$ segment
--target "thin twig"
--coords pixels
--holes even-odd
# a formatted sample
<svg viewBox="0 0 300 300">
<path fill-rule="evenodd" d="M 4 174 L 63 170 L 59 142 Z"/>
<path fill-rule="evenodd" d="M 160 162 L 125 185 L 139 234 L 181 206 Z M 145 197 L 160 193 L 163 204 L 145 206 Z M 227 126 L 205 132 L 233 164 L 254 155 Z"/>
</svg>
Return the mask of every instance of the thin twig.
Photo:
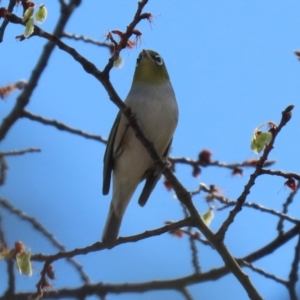
<svg viewBox="0 0 300 300">
<path fill-rule="evenodd" d="M 92 252 L 96 252 L 105 249 L 111 249 L 119 245 L 123 244 L 136 242 L 147 238 L 160 235 L 179 228 L 189 226 L 191 223 L 191 217 L 183 220 L 169 224 L 157 229 L 146 231 L 143 233 L 127 237 L 120 237 L 114 241 L 105 243 L 97 242 L 89 246 L 81 248 L 77 248 L 73 250 L 61 252 L 51 255 L 46 255 L 40 254 L 32 255 L 32 261 L 47 261 L 47 265 L 54 261 L 61 259 L 73 257 L 79 255 L 85 255 Z"/>
<path fill-rule="evenodd" d="M 285 244 L 296 236 L 300 235 L 299 234 L 300 228 L 300 224 L 297 224 L 291 229 L 286 232 L 282 235 L 277 236 L 276 238 L 261 248 L 244 257 L 243 260 L 247 261 L 248 262 L 252 262 L 265 256 L 273 252 L 280 247 Z"/>
<path fill-rule="evenodd" d="M 187 287 L 187 286 L 198 283 L 217 280 L 230 273 L 230 270 L 225 266 L 213 269 L 207 272 L 198 274 L 196 273 L 188 276 L 167 280 L 158 280 L 146 282 L 113 284 L 105 284 L 102 282 L 95 284 L 82 285 L 81 287 L 70 289 L 60 289 L 56 291 L 51 291 L 45 295 L 45 299 L 60 299 L 63 297 L 75 297 L 78 295 L 84 295 L 86 296 L 94 294 L 99 295 L 109 293 L 114 293 L 118 294 L 123 293 L 130 293 L 134 292 L 138 293 L 157 290 L 168 290 L 172 289 L 176 290 Z M 296 235 L 299 235 L 300 225 L 297 225 L 282 236 L 276 238 L 267 245 L 259 250 L 239 259 L 237 257 L 236 261 L 243 265 L 241 261 L 253 262 L 266 256 L 285 244 Z M 20 293 L 13 298 L 16 300 L 25 300 L 31 293 Z M 0 300 L 6 300 L 7 298 L 0 297 Z M 47 257 L 47 256 L 42 259 L 43 262 Z"/>
<path fill-rule="evenodd" d="M 65 124 L 61 122 L 54 120 L 47 119 L 43 117 L 33 114 L 32 113 L 25 110 L 24 110 L 21 116 L 29 119 L 35 121 L 39 122 L 45 125 L 48 125 L 53 126 L 58 129 L 64 131 L 66 131 L 73 134 L 79 135 L 88 139 L 92 139 L 101 142 L 105 144 L 108 143 L 106 139 L 100 136 L 91 134 L 83 131 L 79 129 L 76 129 Z"/>
<path fill-rule="evenodd" d="M 39 148 L 31 148 L 33 147 L 26 149 L 22 150 L 18 150 L 6 151 L 0 152 L 0 156 L 12 156 L 23 155 L 28 153 L 32 153 L 41 152 L 41 149 Z"/>
<path fill-rule="evenodd" d="M 58 249 L 62 251 L 66 251 L 66 248 L 56 239 L 54 235 L 47 230 L 44 226 L 33 217 L 26 214 L 21 210 L 12 205 L 10 202 L 2 198 L 0 198 L 0 205 L 6 209 L 11 213 L 15 214 L 16 215 L 21 219 L 28 222 L 38 231 L 42 234 Z M 67 260 L 76 268 L 80 275 L 82 280 L 85 282 L 90 282 L 90 279 L 89 279 L 87 274 L 83 271 L 82 266 L 76 261 L 72 258 L 71 258 Z"/>
<path fill-rule="evenodd" d="M 83 41 L 83 42 L 92 44 L 97 46 L 104 47 L 110 49 L 112 49 L 113 45 L 112 47 L 111 43 L 103 42 L 89 38 L 85 36 L 81 35 L 71 34 L 63 31 L 62 36 L 63 37 L 76 40 L 77 41 Z"/>
<path fill-rule="evenodd" d="M 196 190 L 191 192 L 192 194 L 193 195 L 198 194 L 202 191 L 211 195 L 212 196 L 214 200 L 217 200 L 221 203 L 225 205 L 216 209 L 216 210 L 220 211 L 229 208 L 229 207 L 237 205 L 237 201 L 236 201 L 226 198 L 222 195 L 216 193 L 212 193 L 210 188 L 201 182 L 199 185 L 199 189 Z M 283 213 L 277 211 L 273 209 L 267 208 L 259 204 L 252 202 L 245 202 L 242 207 L 247 207 L 259 210 L 263 212 L 269 213 L 276 216 L 289 221 L 295 224 L 299 224 L 300 220 L 295 219 L 290 216 Z"/>
<path fill-rule="evenodd" d="M 267 208 L 259 204 L 251 202 L 245 202 L 242 207 L 246 207 L 255 209 L 277 216 L 282 219 L 285 220 L 287 220 L 295 224 L 299 224 L 300 222 L 300 221 L 285 214 L 277 211 L 273 209 Z M 217 210 L 221 211 L 220 210 L 226 209 L 237 204 L 237 202 L 232 200 L 226 199 L 227 200 L 223 202 L 221 202 L 225 204 L 224 206 L 217 209 Z"/>
<path fill-rule="evenodd" d="M 13 124 L 20 118 L 23 111 L 29 102 L 34 89 L 37 85 L 41 75 L 46 67 L 49 59 L 56 45 L 50 41 L 44 46 L 43 50 L 44 49 L 35 67 L 32 71 L 28 83 L 24 88 L 22 92 L 17 99 L 16 103 L 14 107 L 10 113 L 4 118 L 0 126 L 0 141 L 2 141 Z M 71 15 L 75 8 L 79 5 L 81 1 L 77 0 L 72 0 L 68 5 L 68 7 L 64 7 L 64 13 L 61 14 L 56 26 L 53 36 L 60 37 Z M 8 14 L 5 19 L 10 22 L 19 24 L 24 26 L 22 19 L 13 14 Z M 11 0 L 10 3 L 15 2 Z M 42 31 L 41 29 L 38 30 Z"/>
<path fill-rule="evenodd" d="M 287 282 L 287 281 L 272 274 L 271 274 L 260 268 L 256 267 L 252 264 L 248 262 L 244 261 L 242 261 L 242 263 L 243 265 L 248 267 L 255 272 L 256 272 L 262 275 L 267 278 L 271 279 L 277 282 L 286 286 Z"/>
<path fill-rule="evenodd" d="M 5 159 L 3 155 L 0 155 L 0 186 L 4 184 L 6 178 L 6 174 L 7 172 L 8 166 Z"/>
<path fill-rule="evenodd" d="M 300 181 L 300 175 L 295 173 L 289 172 L 285 172 L 278 170 L 261 169 L 260 172 L 260 174 L 264 174 L 276 176 L 282 177 L 288 179 L 293 178 L 299 181 Z"/>
<path fill-rule="evenodd" d="M 191 294 L 190 293 L 187 288 L 183 288 L 179 290 L 185 298 L 187 300 L 193 300 L 193 298 Z"/>
<path fill-rule="evenodd" d="M 182 227 L 189 226 L 191 222 L 191 218 L 188 218 L 175 223 L 170 224 L 160 228 L 132 236 L 123 238 L 121 237 L 114 241 L 105 243 L 97 242 L 90 246 L 82 248 L 77 248 L 73 250 L 66 252 L 60 252 L 56 254 L 52 255 L 44 255 L 40 254 L 36 255 L 33 255 L 31 259 L 34 261 L 45 261 L 44 266 L 41 272 L 41 276 L 37 286 L 41 286 L 46 278 L 47 269 L 51 263 L 57 260 L 65 258 L 71 258 L 77 255 L 84 255 L 105 249 L 110 249 L 122 244 L 136 242 L 144 239 L 162 234 Z"/>
<path fill-rule="evenodd" d="M 61 6 L 61 10 L 63 10 L 67 5 L 65 1 L 66 0 L 58 0 Z"/>
<path fill-rule="evenodd" d="M 212 166 L 234 170 L 238 168 L 251 168 L 256 167 L 257 160 L 247 160 L 243 162 L 239 163 L 229 163 L 218 161 L 219 160 L 203 163 L 202 163 L 198 160 L 185 157 L 171 157 L 169 159 L 172 164 L 181 164 L 188 165 L 192 167 L 197 167 L 195 166 L 202 167 L 214 167 Z M 277 161 L 275 160 L 267 160 L 264 164 L 265 167 L 273 165 Z"/>
<path fill-rule="evenodd" d="M 7 298 L 7 299 L 11 299 L 13 294 L 15 293 L 15 282 L 14 263 L 12 259 L 7 259 L 9 260 L 6 260 L 7 269 L 8 279 L 8 283 L 7 288 L 4 294 Z M 4 230 L 3 225 L 3 218 L 1 214 L 0 215 L 0 244 L 1 248 L 6 248 L 7 246 L 7 242 L 6 242 Z"/>
<path fill-rule="evenodd" d="M 288 210 L 290 204 L 292 204 L 294 198 L 298 191 L 300 187 L 300 182 L 299 180 L 295 191 L 292 191 L 289 195 L 286 200 L 283 204 L 283 208 L 282 212 L 283 214 L 287 214 Z M 284 230 L 284 221 L 285 219 L 281 217 L 278 222 L 277 227 L 277 228 L 279 235 L 283 234 Z"/>
<path fill-rule="evenodd" d="M 0 247 L 1 245 L 4 246 L 2 245 L 6 246 L 7 244 L 5 238 L 5 236 L 3 227 L 2 216 L 0 212 Z"/>
<path fill-rule="evenodd" d="M 194 268 L 196 273 L 200 273 L 200 264 L 198 255 L 198 251 L 195 239 L 193 238 L 192 231 L 193 226 L 189 226 L 186 231 L 187 231 L 189 238 L 190 246 L 192 254 L 192 264 Z M 181 205 L 183 210 L 184 216 L 186 218 L 190 217 L 189 216 L 189 214 L 185 206 L 180 202 Z"/>
<path fill-rule="evenodd" d="M 289 276 L 289 280 L 287 286 L 290 295 L 290 299 L 293 300 L 297 300 L 298 298 L 296 291 L 296 284 L 299 278 L 298 274 L 300 255 L 300 236 L 299 234 L 297 244 L 295 248 L 295 253 L 291 268 L 291 270 Z"/>
<path fill-rule="evenodd" d="M 182 185 L 167 166 L 167 164 L 157 153 L 153 144 L 146 139 L 131 111 L 122 101 L 116 92 L 109 79 L 109 72 L 113 66 L 114 61 L 118 56 L 120 51 L 125 48 L 135 26 L 143 19 L 149 19 L 149 13 L 141 14 L 143 8 L 148 0 L 141 0 L 138 5 L 137 12 L 133 21 L 128 27 L 125 34 L 118 44 L 115 50 L 114 56 L 110 59 L 103 72 L 101 72 L 90 62 L 83 57 L 74 49 L 68 46 L 62 42 L 54 35 L 47 33 L 36 26 L 34 28 L 34 34 L 49 39 L 61 49 L 68 53 L 83 66 L 87 73 L 94 75 L 104 86 L 110 98 L 120 109 L 125 116 L 131 121 L 130 125 L 133 129 L 137 137 L 146 148 L 152 159 L 156 162 L 157 166 L 163 170 L 163 173 L 174 189 L 179 200 L 185 204 L 190 214 L 194 224 L 205 236 L 213 245 L 222 257 L 226 265 L 236 277 L 248 294 L 249 298 L 257 300 L 262 298 L 251 282 L 249 278 L 241 269 L 224 244 L 222 239 L 216 238 L 212 231 L 207 227 L 192 202 L 191 195 Z M 4 137 L 7 131 L 19 116 L 19 110 L 16 117 L 14 113 L 7 121 L 2 132 L 0 126 L 0 140 Z M 20 23 L 20 19 L 12 14 L 7 16 L 10 21 L 16 23 Z M 44 278 L 49 261 L 47 259 L 41 274 L 41 281 Z M 57 258 L 51 257 L 50 261 Z M 24 105 L 17 109 L 23 109 Z"/>
<path fill-rule="evenodd" d="M 268 145 L 267 144 L 262 155 L 257 163 L 256 168 L 252 175 L 250 176 L 249 180 L 244 189 L 242 193 L 237 200 L 237 204 L 226 219 L 217 233 L 218 238 L 223 240 L 225 236 L 226 232 L 231 224 L 233 223 L 236 216 L 242 209 L 243 205 L 246 200 L 247 196 L 250 192 L 251 188 L 254 186 L 256 178 L 260 175 L 264 164 L 267 160 L 269 154 L 273 148 L 276 137 L 281 130 L 288 122 L 291 118 L 294 105 L 290 105 L 283 111 L 280 123 L 274 131 L 272 135 L 272 139 Z"/>
<path fill-rule="evenodd" d="M 5 30 L 9 22 L 7 21 L 9 20 L 4 19 L 2 24 L 0 28 L 0 44 L 3 40 L 3 38 Z M 7 10 L 10 12 L 12 12 L 16 4 L 16 1 L 14 0 L 10 0 Z"/>
</svg>

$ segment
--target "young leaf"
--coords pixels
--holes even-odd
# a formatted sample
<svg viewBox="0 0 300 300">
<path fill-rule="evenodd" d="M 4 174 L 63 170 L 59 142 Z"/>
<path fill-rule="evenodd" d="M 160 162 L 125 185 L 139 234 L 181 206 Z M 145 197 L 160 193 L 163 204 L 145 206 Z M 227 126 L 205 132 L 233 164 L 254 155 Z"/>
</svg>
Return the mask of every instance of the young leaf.
<svg viewBox="0 0 300 300">
<path fill-rule="evenodd" d="M 32 16 L 26 23 L 25 31 L 24 32 L 24 36 L 27 38 L 33 33 L 34 29 L 34 20 Z"/>
<path fill-rule="evenodd" d="M 25 252 L 22 252 L 17 254 L 16 257 L 17 266 L 19 270 L 20 274 L 22 274 L 30 276 L 32 275 L 32 269 L 30 260 L 31 256 L 31 252 L 29 251 Z"/>
<path fill-rule="evenodd" d="M 206 225 L 209 226 L 211 222 L 214 217 L 213 208 L 209 208 L 209 210 L 203 214 L 202 218 Z"/>
<path fill-rule="evenodd" d="M 38 8 L 40 9 L 36 12 L 35 17 L 37 21 L 37 22 L 42 23 L 44 22 L 47 16 L 47 10 L 45 6 L 46 5 L 42 5 Z"/>
<path fill-rule="evenodd" d="M 114 61 L 114 67 L 119 68 L 121 68 L 123 64 L 123 62 L 124 62 L 122 57 L 120 55 L 116 61 Z"/>
<path fill-rule="evenodd" d="M 27 8 L 23 16 L 23 22 L 27 23 L 26 22 L 32 17 L 34 11 L 34 7 L 30 7 L 28 8 Z"/>
<path fill-rule="evenodd" d="M 254 132 L 251 142 L 251 149 L 256 153 L 260 153 L 269 142 L 271 141 L 272 137 L 272 133 L 270 132 L 263 132 L 259 130 L 256 129 Z"/>
</svg>

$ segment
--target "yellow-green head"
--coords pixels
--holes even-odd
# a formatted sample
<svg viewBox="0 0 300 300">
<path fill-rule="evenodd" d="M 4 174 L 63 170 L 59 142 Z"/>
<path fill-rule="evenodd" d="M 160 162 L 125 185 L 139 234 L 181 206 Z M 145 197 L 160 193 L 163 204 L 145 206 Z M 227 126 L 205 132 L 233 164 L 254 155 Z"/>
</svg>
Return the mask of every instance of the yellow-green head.
<svg viewBox="0 0 300 300">
<path fill-rule="evenodd" d="M 165 83 L 163 82 L 169 81 L 169 76 L 166 67 L 162 58 L 157 52 L 150 50 L 143 50 L 139 55 L 137 59 L 137 63 L 135 73 L 134 72 L 133 84 L 139 83 L 158 84 Z"/>
</svg>

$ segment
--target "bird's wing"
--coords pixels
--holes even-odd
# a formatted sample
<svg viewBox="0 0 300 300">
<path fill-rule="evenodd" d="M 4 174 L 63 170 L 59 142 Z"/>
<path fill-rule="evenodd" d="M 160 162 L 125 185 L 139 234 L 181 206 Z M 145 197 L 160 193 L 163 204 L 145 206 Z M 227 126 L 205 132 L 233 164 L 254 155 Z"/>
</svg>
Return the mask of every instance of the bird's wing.
<svg viewBox="0 0 300 300">
<path fill-rule="evenodd" d="M 158 172 L 157 169 L 153 171 L 146 175 L 146 181 L 143 189 L 138 201 L 139 205 L 143 207 L 146 203 L 151 193 L 152 192 L 161 176 L 162 170 Z M 172 143 L 172 140 L 171 140 L 163 156 L 163 158 L 167 158 L 169 153 L 170 148 Z"/>
<path fill-rule="evenodd" d="M 111 173 L 113 168 L 113 151 L 115 139 L 117 131 L 121 116 L 121 112 L 119 112 L 114 123 L 110 133 L 109 136 L 107 145 L 104 157 L 103 181 L 103 186 L 102 191 L 103 195 L 107 195 L 109 193 L 111 177 Z"/>
</svg>

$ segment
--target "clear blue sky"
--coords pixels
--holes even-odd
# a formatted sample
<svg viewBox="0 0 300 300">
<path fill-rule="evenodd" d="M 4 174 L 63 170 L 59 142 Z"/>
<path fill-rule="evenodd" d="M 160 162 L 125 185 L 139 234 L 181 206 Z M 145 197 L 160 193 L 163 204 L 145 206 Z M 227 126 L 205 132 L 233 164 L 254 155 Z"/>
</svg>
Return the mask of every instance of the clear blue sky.
<svg viewBox="0 0 300 300">
<path fill-rule="evenodd" d="M 270 158 L 278 160 L 273 169 L 299 172 L 299 105 L 300 86 L 299 81 L 300 65 L 292 51 L 300 48 L 300 3 L 296 1 L 172 1 L 150 0 L 144 11 L 154 14 L 153 25 L 145 21 L 136 26 L 143 34 L 141 45 L 136 49 L 123 51 L 124 64 L 122 68 L 112 70 L 111 79 L 119 95 L 124 99 L 130 87 L 137 55 L 143 48 L 156 50 L 164 57 L 175 91 L 180 111 L 179 124 L 173 140 L 172 156 L 184 156 L 195 158 L 201 149 L 208 148 L 214 153 L 213 158 L 228 162 L 238 162 L 255 157 L 250 148 L 250 141 L 253 130 L 262 123 L 269 121 L 279 122 L 282 110 L 289 104 L 295 104 L 293 119 L 279 136 Z M 1 189 L 1 196 L 8 199 L 18 207 L 39 220 L 69 249 L 86 246 L 100 239 L 111 196 L 103 196 L 101 192 L 104 145 L 23 119 L 15 124 L 0 147 L 1 151 L 40 147 L 42 153 L 8 158 L 9 167 L 6 184 Z M 107 137 L 118 109 L 110 102 L 103 87 L 66 53 L 56 48 L 27 108 L 33 113 L 61 121 L 73 127 Z M 82 263 L 94 282 L 135 282 L 184 276 L 193 272 L 187 238 L 177 239 L 167 234 L 158 237 L 77 258 Z M 84 1 L 67 26 L 66 31 L 105 41 L 103 35 L 110 29 L 125 30 L 136 10 L 137 0 L 113 1 Z M 0 46 L 1 59 L 0 86 L 23 79 L 28 80 L 46 41 L 36 37 L 18 43 L 14 38 L 23 32 L 23 27 L 11 24 L 7 28 L 4 41 Z M 136 193 L 127 211 L 120 234 L 126 236 L 162 226 L 165 220 L 179 220 L 183 218 L 182 208 L 160 181 L 144 209 L 138 207 Z M 275 238 L 277 218 L 245 208 L 235 221 L 226 238 L 226 245 L 233 255 L 241 257 Z M 200 178 L 192 178 L 190 167 L 178 166 L 176 175 L 189 190 L 196 190 L 199 183 L 214 184 L 223 190 L 226 197 L 234 199 L 239 196 L 250 175 L 250 169 L 241 177 L 232 177 L 228 171 L 214 168 L 203 169 Z M 15 217 L 2 212 L 10 246 L 17 240 L 21 240 L 32 249 L 33 253 L 52 253 L 56 252 L 46 240 L 37 233 L 32 234 L 32 228 Z M 215 282 L 193 286 L 189 289 L 196 299 L 247 299 L 246 293 L 232 275 Z M 280 178 L 261 177 L 247 199 L 279 211 L 290 190 L 284 189 L 278 193 L 284 182 Z M 287 277 L 293 255 L 294 240 L 268 258 L 257 261 L 255 265 L 281 277 Z M 282 299 L 287 296 L 285 289 L 271 281 L 244 269 L 265 299 Z M 104 67 L 109 57 L 108 51 L 99 47 L 65 39 L 66 43 L 74 47 L 100 69 Z M 54 265 L 57 279 L 54 287 L 75 286 L 80 278 L 71 266 L 60 261 Z M 224 264 L 216 253 L 200 245 L 199 254 L 203 271 Z M 112 295 L 108 299 L 183 299 L 176 292 L 152 293 L 116 296 Z M 59 15 L 58 1 L 45 1 L 49 13 L 46 22 L 40 27 L 51 33 Z M 41 265 L 35 262 L 33 277 L 25 279 L 18 277 L 17 283 L 26 290 L 32 290 L 38 278 Z M 10 111 L 15 102 L 16 92 L 0 103 L 0 119 Z M 216 212 L 211 227 L 215 232 L 230 211 Z M 202 194 L 194 198 L 200 213 L 208 210 Z M 296 197 L 290 215 L 300 218 L 299 204 Z M 0 273 L 5 272 L 5 265 L 0 262 Z M 0 281 L 0 294 L 4 287 Z M 4 0 L 0 3 L 5 6 L 8 1 Z M 17 14 L 22 15 L 19 7 Z"/>
</svg>

